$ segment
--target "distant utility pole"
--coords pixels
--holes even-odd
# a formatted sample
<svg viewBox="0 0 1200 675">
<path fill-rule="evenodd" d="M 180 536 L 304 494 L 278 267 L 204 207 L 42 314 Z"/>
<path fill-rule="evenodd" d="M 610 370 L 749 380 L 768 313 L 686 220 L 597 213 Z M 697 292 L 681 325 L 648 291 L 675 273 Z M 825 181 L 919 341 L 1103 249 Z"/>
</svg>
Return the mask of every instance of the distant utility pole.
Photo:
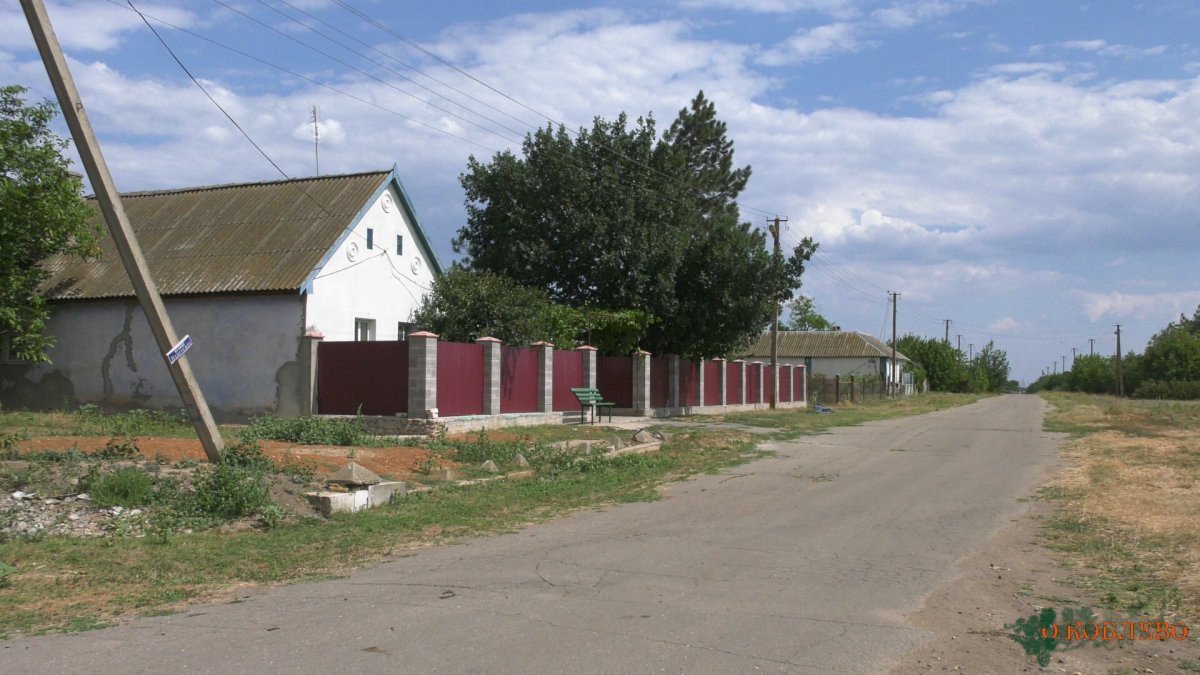
<svg viewBox="0 0 1200 675">
<path fill-rule="evenodd" d="M 969 362 L 973 361 L 973 343 L 969 343 Z"/>
<path fill-rule="evenodd" d="M 890 292 L 893 313 L 891 351 L 891 361 L 889 365 L 889 374 L 888 374 L 890 393 L 894 398 L 896 395 L 896 384 L 894 381 L 897 373 L 896 360 L 896 343 L 897 321 L 897 306 L 900 293 L 896 292 Z"/>
<path fill-rule="evenodd" d="M 311 119 L 313 127 L 314 150 L 315 168 L 315 175 L 319 176 L 319 146 L 320 138 L 318 122 L 318 107 L 314 104 L 311 111 Z"/>
<path fill-rule="evenodd" d="M 1072 347 L 1072 360 L 1073 366 L 1077 358 L 1077 349 L 1076 347 Z"/>
<path fill-rule="evenodd" d="M 1123 373 L 1121 347 L 1121 324 L 1116 324 L 1116 380 L 1116 392 L 1118 397 L 1124 397 L 1123 378 Z"/>
<path fill-rule="evenodd" d="M 1094 356 L 1094 346 L 1095 340 L 1094 338 L 1090 338 L 1088 339 L 1089 343 L 1089 356 Z"/>
<path fill-rule="evenodd" d="M 944 319 L 945 327 L 945 335 L 944 340 L 946 344 L 949 344 L 949 331 L 951 320 L 949 319 Z"/>
<path fill-rule="evenodd" d="M 1066 364 L 1066 356 L 1062 354 L 1062 368 L 1064 373 L 1068 372 L 1067 371 Z"/>
<path fill-rule="evenodd" d="M 771 353 L 771 368 L 773 384 L 771 388 L 770 409 L 775 410 L 778 404 L 778 341 L 780 306 L 777 297 L 775 307 L 775 311 L 772 324 Z M 773 238 L 773 250 L 775 259 L 779 259 L 781 255 L 780 238 L 780 223 L 786 223 L 788 219 L 776 216 L 772 219 L 768 219 L 768 229 Z"/>
<path fill-rule="evenodd" d="M 961 353 L 961 340 L 962 336 L 961 334 L 957 334 L 957 351 Z"/>
<path fill-rule="evenodd" d="M 156 342 L 209 460 L 214 463 L 219 462 L 223 443 L 204 397 L 182 352 L 187 348 L 178 339 L 161 298 L 150 274 L 139 244 L 130 226 L 114 182 L 102 154 L 42 0 L 21 0 L 22 7 L 59 102 L 60 107 L 92 186 L 109 231 L 132 284 Z"/>
</svg>

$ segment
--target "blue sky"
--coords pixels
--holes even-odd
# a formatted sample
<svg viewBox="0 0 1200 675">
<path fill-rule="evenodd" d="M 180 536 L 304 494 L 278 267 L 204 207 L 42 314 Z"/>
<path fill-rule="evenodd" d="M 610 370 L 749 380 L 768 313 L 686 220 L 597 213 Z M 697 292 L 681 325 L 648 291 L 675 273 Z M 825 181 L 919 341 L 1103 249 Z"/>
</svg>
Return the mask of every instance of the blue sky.
<svg viewBox="0 0 1200 675">
<path fill-rule="evenodd" d="M 1200 5 L 1182 0 L 1137 3 L 1024 0 L 681 0 L 674 2 L 397 3 L 367 0 L 161 0 L 138 4 L 185 64 L 290 177 L 314 173 L 309 107 L 319 105 L 322 120 L 321 173 L 398 167 L 441 259 L 451 261 L 450 239 L 465 217 L 457 178 L 468 158 L 516 146 L 519 135 L 549 118 L 579 128 L 595 116 L 654 114 L 664 127 L 700 88 L 714 101 L 734 140 L 737 162 L 753 166 L 743 217 L 761 226 L 764 211 L 790 218 L 785 242 L 807 234 L 821 243 L 801 291 L 814 297 L 819 310 L 844 328 L 890 335 L 885 291 L 900 291 L 899 332 L 942 336 L 944 318 L 965 349 L 993 340 L 1009 354 L 1015 377 L 1028 382 L 1074 349 L 1113 353 L 1115 323 L 1123 324 L 1123 347 L 1138 350 L 1167 322 L 1200 306 L 1200 191 L 1200 51 L 1191 39 L 1200 24 Z M 48 7 L 120 189 L 154 189 L 280 177 L 191 82 L 137 17 L 123 3 L 51 1 Z M 24 84 L 38 98 L 52 95 L 16 2 L 0 9 L 0 82 Z M 524 108 L 399 40 L 400 34 L 528 107 Z M 309 29 L 324 31 L 353 50 L 332 44 Z"/>
</svg>

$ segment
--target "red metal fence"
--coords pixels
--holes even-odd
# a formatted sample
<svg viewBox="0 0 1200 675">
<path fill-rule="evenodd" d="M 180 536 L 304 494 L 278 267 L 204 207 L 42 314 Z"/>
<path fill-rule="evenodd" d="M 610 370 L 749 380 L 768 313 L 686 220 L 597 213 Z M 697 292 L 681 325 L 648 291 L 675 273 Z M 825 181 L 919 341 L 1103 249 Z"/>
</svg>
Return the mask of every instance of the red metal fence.
<svg viewBox="0 0 1200 675">
<path fill-rule="evenodd" d="M 806 369 L 801 366 L 793 367 L 792 379 L 793 383 L 793 389 L 796 399 L 799 400 L 806 394 L 804 387 L 805 385 L 804 381 L 806 373 Z"/>
<path fill-rule="evenodd" d="M 577 351 L 562 351 L 556 350 L 553 354 L 553 383 L 552 410 L 557 411 L 563 411 L 580 410 L 579 402 L 570 389 L 585 387 L 584 376 L 584 353 Z"/>
<path fill-rule="evenodd" d="M 664 408 L 668 406 L 669 402 L 670 387 L 669 366 L 667 359 L 663 357 L 651 357 L 650 362 L 650 408 Z"/>
<path fill-rule="evenodd" d="M 722 364 L 720 361 L 706 361 L 704 364 L 705 388 L 703 405 L 719 405 L 721 393 L 720 390 L 720 375 Z"/>
<path fill-rule="evenodd" d="M 764 403 L 770 403 L 772 392 L 774 385 L 775 374 L 768 364 L 759 367 L 763 380 L 763 393 Z"/>
<path fill-rule="evenodd" d="M 791 384 L 792 380 L 791 375 L 791 366 L 780 366 L 779 379 L 779 402 L 792 402 Z"/>
<path fill-rule="evenodd" d="M 679 359 L 679 405 L 684 406 L 696 406 L 700 404 L 700 366 L 699 362 L 683 359 Z"/>
<path fill-rule="evenodd" d="M 439 415 L 444 417 L 483 414 L 484 406 L 483 369 L 483 346 L 478 344 L 439 342 L 437 346 L 437 398 Z"/>
<path fill-rule="evenodd" d="M 616 408 L 633 408 L 633 359 L 629 356 L 619 356 L 617 357 L 597 357 L 597 388 L 605 400 L 613 402 Z"/>
<path fill-rule="evenodd" d="M 408 410 L 408 342 L 387 341 L 383 342 L 323 342 L 318 344 L 317 387 L 317 411 L 321 414 L 335 414 L 352 415 L 360 412 L 367 415 L 391 415 Z"/>
<path fill-rule="evenodd" d="M 762 363 L 753 363 L 746 366 L 746 394 L 745 403 L 760 403 L 760 384 L 762 377 Z"/>
<path fill-rule="evenodd" d="M 536 349 L 501 346 L 500 413 L 513 413 L 536 412 L 539 381 L 538 376 L 538 355 Z"/>
<path fill-rule="evenodd" d="M 726 364 L 726 400 L 727 404 L 738 404 L 742 403 L 742 393 L 741 389 L 742 385 L 741 379 L 739 373 L 739 364 L 730 362 Z"/>
</svg>

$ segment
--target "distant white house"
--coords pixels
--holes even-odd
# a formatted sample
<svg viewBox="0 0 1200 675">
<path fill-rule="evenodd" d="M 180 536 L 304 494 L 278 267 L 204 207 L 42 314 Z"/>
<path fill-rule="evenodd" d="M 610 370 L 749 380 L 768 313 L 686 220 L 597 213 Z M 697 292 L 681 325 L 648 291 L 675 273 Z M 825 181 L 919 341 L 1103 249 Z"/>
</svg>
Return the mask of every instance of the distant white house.
<svg viewBox="0 0 1200 675">
<path fill-rule="evenodd" d="M 896 352 L 895 363 L 891 363 L 892 355 L 891 347 L 874 337 L 861 332 L 849 331 L 779 331 L 778 358 L 780 364 L 804 365 L 810 375 L 840 376 L 876 376 L 886 383 L 890 371 L 893 382 L 901 382 L 900 374 L 911 360 L 902 353 Z M 769 332 L 764 334 L 753 344 L 744 359 L 769 361 L 771 352 L 771 336 Z"/>
<path fill-rule="evenodd" d="M 295 414 L 301 410 L 301 349 L 304 333 L 315 330 L 331 340 L 392 340 L 405 337 L 415 311 L 441 269 L 394 168 L 390 171 L 125 194 L 122 201 L 178 335 L 191 335 L 194 345 L 186 355 L 209 403 L 218 419 L 240 418 L 257 413 Z M 111 407 L 174 407 L 181 402 L 110 239 L 105 235 L 100 260 L 86 262 L 60 255 L 44 263 L 53 275 L 45 287 L 53 305 L 47 331 L 57 343 L 49 352 L 52 364 L 34 365 L 8 360 L 0 364 L 0 404 L 7 408 L 58 408 L 92 402 Z"/>
</svg>

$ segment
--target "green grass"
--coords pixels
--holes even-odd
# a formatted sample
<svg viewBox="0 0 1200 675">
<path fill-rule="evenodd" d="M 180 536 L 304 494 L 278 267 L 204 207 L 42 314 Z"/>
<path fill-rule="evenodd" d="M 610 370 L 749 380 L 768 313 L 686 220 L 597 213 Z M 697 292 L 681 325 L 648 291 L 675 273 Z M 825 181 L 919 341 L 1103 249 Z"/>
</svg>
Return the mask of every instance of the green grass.
<svg viewBox="0 0 1200 675">
<path fill-rule="evenodd" d="M 194 428 L 184 413 L 137 409 L 121 413 L 105 414 L 96 406 L 86 405 L 73 412 L 46 412 L 0 411 L 0 428 L 21 439 L 36 436 L 119 436 L 126 437 L 147 436 L 195 438 Z"/>
</svg>

